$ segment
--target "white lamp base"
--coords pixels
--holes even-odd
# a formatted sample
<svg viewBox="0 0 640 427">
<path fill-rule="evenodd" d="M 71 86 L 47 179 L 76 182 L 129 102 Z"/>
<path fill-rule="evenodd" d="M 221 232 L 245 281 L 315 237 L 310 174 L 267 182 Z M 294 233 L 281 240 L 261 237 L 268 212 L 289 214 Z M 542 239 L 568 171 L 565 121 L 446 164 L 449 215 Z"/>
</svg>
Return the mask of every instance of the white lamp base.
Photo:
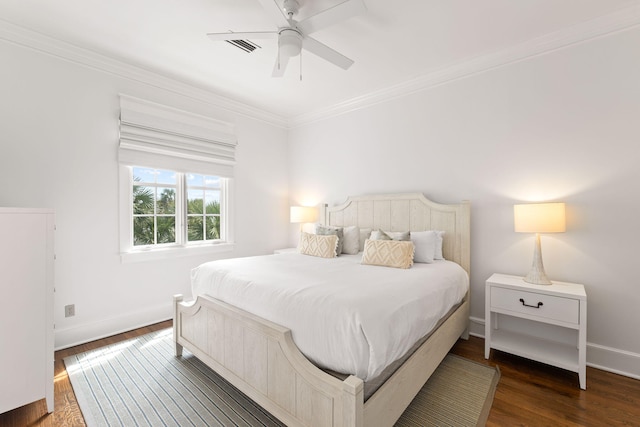
<svg viewBox="0 0 640 427">
<path fill-rule="evenodd" d="M 534 255 L 532 265 L 530 271 L 524 279 L 524 281 L 530 283 L 538 285 L 551 285 L 552 283 L 548 278 L 545 273 L 541 254 L 541 250 L 540 237 L 539 233 L 536 233 L 536 239 L 534 249 Z"/>
</svg>

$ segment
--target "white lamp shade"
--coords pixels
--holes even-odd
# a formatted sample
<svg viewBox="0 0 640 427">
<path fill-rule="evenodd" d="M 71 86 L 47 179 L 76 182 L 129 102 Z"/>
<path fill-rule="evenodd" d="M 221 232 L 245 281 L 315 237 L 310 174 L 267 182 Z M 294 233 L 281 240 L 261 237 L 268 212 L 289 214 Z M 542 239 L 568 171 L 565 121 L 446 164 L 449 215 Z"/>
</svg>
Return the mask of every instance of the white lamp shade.
<svg viewBox="0 0 640 427">
<path fill-rule="evenodd" d="M 315 207 L 293 206 L 290 209 L 290 223 L 309 223 L 316 222 L 318 218 L 318 209 Z"/>
<path fill-rule="evenodd" d="M 515 232 L 538 233 L 550 233 L 565 232 L 566 228 L 565 211 L 565 203 L 533 203 L 531 204 L 522 204 L 514 205 L 514 226 Z"/>
</svg>

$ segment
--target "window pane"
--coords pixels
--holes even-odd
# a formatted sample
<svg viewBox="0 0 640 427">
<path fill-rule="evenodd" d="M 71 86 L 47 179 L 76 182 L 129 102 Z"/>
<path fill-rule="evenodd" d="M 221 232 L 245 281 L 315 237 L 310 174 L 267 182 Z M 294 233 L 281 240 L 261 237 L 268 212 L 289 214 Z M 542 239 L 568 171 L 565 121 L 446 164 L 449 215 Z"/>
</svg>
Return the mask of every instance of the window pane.
<svg viewBox="0 0 640 427">
<path fill-rule="evenodd" d="M 203 241 L 203 216 L 189 216 L 188 219 L 188 241 Z"/>
<path fill-rule="evenodd" d="M 188 214 L 203 214 L 203 190 L 188 190 L 187 211 Z"/>
<path fill-rule="evenodd" d="M 175 217 L 171 216 L 166 217 L 162 217 L 158 216 L 156 221 L 157 221 L 157 244 L 168 243 L 175 243 Z"/>
<path fill-rule="evenodd" d="M 206 176 L 204 177 L 205 185 L 206 187 L 215 188 L 220 188 L 220 177 L 212 176 Z"/>
<path fill-rule="evenodd" d="M 220 214 L 220 192 L 216 191 L 206 190 L 205 194 L 206 214 Z"/>
<path fill-rule="evenodd" d="M 170 184 L 175 185 L 176 183 L 176 173 L 172 171 L 162 170 L 156 170 L 156 182 L 160 184 Z"/>
<path fill-rule="evenodd" d="M 203 175 L 193 174 L 187 174 L 186 177 L 187 185 L 190 186 L 195 186 L 202 187 L 204 184 L 204 179 Z"/>
<path fill-rule="evenodd" d="M 155 178 L 156 174 L 154 169 L 151 168 L 133 167 L 133 177 L 134 181 L 139 181 L 144 182 L 151 183 L 155 182 Z"/>
<path fill-rule="evenodd" d="M 153 217 L 134 217 L 133 222 L 133 234 L 134 246 L 154 244 L 154 224 Z"/>
<path fill-rule="evenodd" d="M 206 216 L 206 239 L 210 240 L 215 239 L 220 239 L 220 216 Z"/>
<path fill-rule="evenodd" d="M 149 187 L 137 185 L 133 185 L 133 214 L 153 214 L 154 210 L 153 204 L 154 202 L 154 187 Z"/>
<path fill-rule="evenodd" d="M 157 214 L 175 214 L 175 189 L 171 188 L 157 188 Z"/>
</svg>

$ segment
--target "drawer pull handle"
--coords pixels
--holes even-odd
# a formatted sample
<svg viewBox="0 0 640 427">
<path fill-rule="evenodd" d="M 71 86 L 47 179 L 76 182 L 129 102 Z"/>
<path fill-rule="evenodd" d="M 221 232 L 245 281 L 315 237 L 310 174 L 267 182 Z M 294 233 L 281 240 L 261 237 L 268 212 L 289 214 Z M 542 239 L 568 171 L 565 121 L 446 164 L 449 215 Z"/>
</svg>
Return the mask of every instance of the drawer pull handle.
<svg viewBox="0 0 640 427">
<path fill-rule="evenodd" d="M 538 302 L 537 305 L 530 305 L 525 303 L 524 299 L 520 298 L 519 300 L 522 304 L 523 306 L 535 308 L 540 308 L 543 304 L 542 302 Z"/>
</svg>

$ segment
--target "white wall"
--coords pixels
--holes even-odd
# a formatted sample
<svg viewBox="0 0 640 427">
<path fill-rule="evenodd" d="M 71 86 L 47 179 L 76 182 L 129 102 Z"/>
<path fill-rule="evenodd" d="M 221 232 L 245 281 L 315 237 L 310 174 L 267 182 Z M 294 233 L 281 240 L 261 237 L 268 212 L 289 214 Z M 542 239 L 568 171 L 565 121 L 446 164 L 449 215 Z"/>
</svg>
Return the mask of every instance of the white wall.
<svg viewBox="0 0 640 427">
<path fill-rule="evenodd" d="M 196 256 L 135 263 L 121 263 L 119 252 L 119 212 L 117 147 L 118 139 L 119 92 L 235 123 L 238 139 L 235 191 L 235 251 L 221 255 L 227 257 L 270 253 L 274 248 L 287 246 L 288 218 L 287 130 L 215 107 L 209 103 L 196 100 L 128 78 L 119 77 L 12 44 L 0 41 L 0 205 L 6 206 L 55 208 L 57 221 L 56 246 L 57 259 L 55 275 L 56 287 L 55 301 L 56 347 L 63 347 L 171 317 L 171 296 L 178 292 L 190 297 L 189 270 L 214 256 Z M 76 317 L 64 318 L 64 307 L 68 304 L 76 304 Z M 10 285 L 2 283 L 4 299 L 10 299 Z"/>
<path fill-rule="evenodd" d="M 472 202 L 472 314 L 475 332 L 483 334 L 484 304 L 484 281 L 494 272 L 524 275 L 529 270 L 535 237 L 513 232 L 512 204 L 523 201 L 565 201 L 568 209 L 568 232 L 542 236 L 542 250 L 547 274 L 551 279 L 584 283 L 588 294 L 588 363 L 640 377 L 640 341 L 637 330 L 640 320 L 640 294 L 636 262 L 637 242 L 640 237 L 640 175 L 638 143 L 640 139 L 640 28 L 601 38 L 502 67 L 353 112 L 290 130 L 291 199 L 337 204 L 353 194 L 421 191 L 437 202 L 454 203 L 466 198 Z"/>
</svg>

